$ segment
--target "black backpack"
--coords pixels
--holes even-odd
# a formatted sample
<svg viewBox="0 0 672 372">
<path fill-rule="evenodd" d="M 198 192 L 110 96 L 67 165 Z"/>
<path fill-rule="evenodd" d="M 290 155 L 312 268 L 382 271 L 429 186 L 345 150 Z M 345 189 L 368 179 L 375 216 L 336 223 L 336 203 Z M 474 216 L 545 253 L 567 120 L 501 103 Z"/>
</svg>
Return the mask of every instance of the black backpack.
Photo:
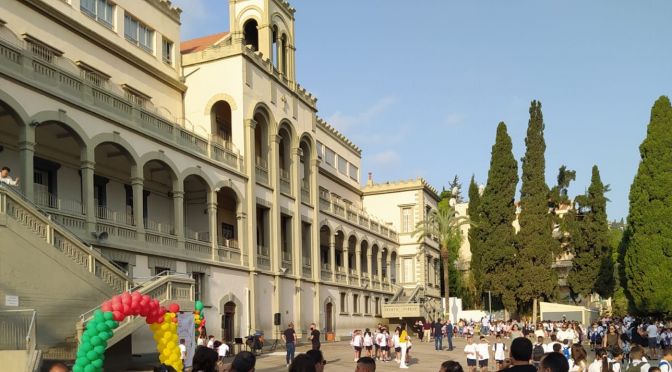
<svg viewBox="0 0 672 372">
<path fill-rule="evenodd" d="M 540 361 L 545 353 L 545 351 L 543 345 L 535 345 L 532 352 L 532 359 L 537 362 Z"/>
</svg>

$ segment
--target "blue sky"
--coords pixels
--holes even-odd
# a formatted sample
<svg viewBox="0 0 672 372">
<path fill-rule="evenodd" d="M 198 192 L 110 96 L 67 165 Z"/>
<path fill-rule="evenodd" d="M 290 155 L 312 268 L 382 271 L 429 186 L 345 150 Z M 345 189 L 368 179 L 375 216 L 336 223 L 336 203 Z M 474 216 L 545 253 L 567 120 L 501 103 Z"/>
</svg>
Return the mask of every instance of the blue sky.
<svg viewBox="0 0 672 372">
<path fill-rule="evenodd" d="M 611 185 L 609 217 L 616 220 L 628 215 L 628 193 L 639 162 L 638 148 L 645 135 L 651 106 L 659 95 L 668 95 L 672 86 L 671 1 L 583 0 L 557 1 L 339 0 L 290 0 L 296 11 L 297 80 L 318 97 L 319 114 L 363 149 L 362 175 L 372 171 L 376 182 L 422 176 L 439 189 L 457 174 L 463 182 L 465 192 L 472 173 L 479 183 L 485 183 L 497 124 L 505 120 L 513 140 L 515 157 L 522 158 L 530 100 L 541 99 L 546 126 L 546 172 L 548 185 L 554 185 L 558 168 L 564 164 L 578 172 L 569 194 L 583 193 L 589 183 L 592 164 L 598 164 L 604 182 Z M 183 39 L 228 30 L 228 0 L 176 0 L 183 9 Z"/>
</svg>

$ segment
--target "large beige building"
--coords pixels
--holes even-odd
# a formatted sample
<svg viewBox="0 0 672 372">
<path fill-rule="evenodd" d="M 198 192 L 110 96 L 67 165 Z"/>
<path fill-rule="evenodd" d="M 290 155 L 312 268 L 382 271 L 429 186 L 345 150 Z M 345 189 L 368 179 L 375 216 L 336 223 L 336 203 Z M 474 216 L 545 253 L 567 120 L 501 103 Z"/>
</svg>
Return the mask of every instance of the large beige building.
<svg viewBox="0 0 672 372">
<path fill-rule="evenodd" d="M 20 178 L 18 187 L 1 187 L 0 232 L 2 259 L 0 263 L 0 299 L 10 295 L 12 301 L 0 303 L 0 310 L 36 309 L 38 348 L 51 349 L 74 334 L 76 319 L 104 299 L 163 272 L 176 273 L 158 284 L 144 284 L 143 291 L 192 306 L 195 299 L 203 300 L 209 333 L 229 341 L 262 329 L 270 339 L 291 320 L 303 335 L 312 321 L 336 338 L 349 336 L 351 330 L 381 323 L 384 306 L 389 317 L 431 315 L 438 311 L 439 287 L 438 245 L 430 239 L 418 242 L 413 226 L 438 204 L 437 192 L 422 180 L 361 186 L 361 150 L 317 115 L 317 99 L 296 82 L 294 9 L 283 0 L 229 0 L 231 31 L 180 42 L 180 11 L 165 0 L 10 0 L 0 2 L 0 165 L 11 167 L 11 176 Z M 149 332 L 128 328 L 122 343 L 128 352 L 148 352 L 151 348 Z M 274 326 L 274 314 L 280 314 L 282 326 Z M 397 303 L 421 305 L 394 308 Z M 53 323 L 61 328 L 45 330 Z"/>
</svg>

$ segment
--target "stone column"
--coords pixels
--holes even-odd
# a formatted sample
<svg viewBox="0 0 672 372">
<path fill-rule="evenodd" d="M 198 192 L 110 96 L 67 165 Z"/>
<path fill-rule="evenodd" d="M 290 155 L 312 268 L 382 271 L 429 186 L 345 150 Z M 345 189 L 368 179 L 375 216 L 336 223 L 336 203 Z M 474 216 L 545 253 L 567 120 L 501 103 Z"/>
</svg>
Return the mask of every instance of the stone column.
<svg viewBox="0 0 672 372">
<path fill-rule="evenodd" d="M 270 136 L 270 163 L 268 168 L 270 185 L 273 190 L 273 205 L 269 213 L 270 232 L 269 243 L 271 266 L 271 270 L 277 275 L 279 274 L 282 260 L 281 249 L 281 244 L 280 227 L 281 223 L 280 198 L 279 155 L 279 150 L 280 136 L 275 133 Z"/>
<path fill-rule="evenodd" d="M 368 283 L 370 288 L 374 287 L 373 286 L 373 280 L 372 261 L 372 247 L 367 248 L 367 269 L 369 276 Z"/>
<path fill-rule="evenodd" d="M 343 246 L 343 259 L 346 281 L 346 283 L 350 284 L 350 277 L 349 256 L 349 246 L 348 242 L 344 239 Z"/>
<path fill-rule="evenodd" d="M 379 282 L 379 288 L 382 287 L 382 250 L 379 248 L 376 259 L 377 259 L 377 274 Z"/>
<path fill-rule="evenodd" d="M 254 131 L 258 122 L 252 119 L 245 119 L 244 135 L 245 139 L 245 148 L 244 153 L 249 155 L 244 158 L 248 176 L 246 187 L 246 197 L 244 203 L 246 203 L 247 215 L 243 217 L 244 211 L 238 214 L 239 218 L 242 218 L 245 229 L 244 233 L 247 241 L 240 241 L 241 257 L 243 251 L 247 249 L 248 257 L 248 261 L 244 263 L 248 268 L 249 310 L 248 308 L 250 330 L 257 329 L 256 284 L 256 273 L 253 271 L 256 266 L 257 255 L 256 250 L 257 241 L 256 236 L 256 200 L 255 193 L 256 183 L 255 160 L 255 150 Z M 229 9 L 233 8 L 232 2 Z"/>
<path fill-rule="evenodd" d="M 212 190 L 207 192 L 207 209 L 209 225 L 209 231 L 211 247 L 211 258 L 214 262 L 218 260 L 218 246 L 217 205 L 217 191 Z"/>
<path fill-rule="evenodd" d="M 247 245 L 240 244 L 241 250 L 241 255 L 243 250 L 247 249 L 248 253 L 248 262 L 244 264 L 252 271 L 256 266 L 257 252 L 256 221 L 256 199 L 255 195 L 256 181 L 256 166 L 254 133 L 257 123 L 254 119 L 245 119 L 245 153 L 250 155 L 245 157 L 246 167 L 248 175 L 248 179 L 246 187 L 247 197 L 245 201 L 247 212 L 246 228 Z M 252 298 L 254 298 L 254 292 L 252 292 Z"/>
<path fill-rule="evenodd" d="M 94 190 L 94 182 L 95 164 L 92 159 L 92 157 L 86 157 L 80 164 L 80 168 L 82 184 L 82 196 L 83 212 L 85 216 L 87 227 L 87 231 L 89 234 L 96 231 L 96 210 Z"/>
<path fill-rule="evenodd" d="M 34 152 L 35 142 L 28 140 L 20 140 L 19 145 L 19 151 L 21 166 L 21 173 L 19 177 L 19 186 L 24 194 L 29 200 L 34 201 Z M 33 130 L 31 127 L 26 130 Z M 18 175 L 12 175 L 15 177 Z"/>
<path fill-rule="evenodd" d="M 332 231 L 329 238 L 330 258 L 331 278 L 332 282 L 336 282 L 336 264 L 335 235 Z"/>
<path fill-rule="evenodd" d="M 176 181 L 173 184 L 173 192 L 172 190 L 173 198 L 174 226 L 174 230 L 177 241 L 177 248 L 181 250 L 185 249 L 184 219 L 184 195 L 183 186 L 180 182 Z"/>
<path fill-rule="evenodd" d="M 361 289 L 362 283 L 362 277 L 361 256 L 361 242 L 357 242 L 355 246 L 355 253 L 356 257 L 355 258 L 355 269 L 358 274 L 358 279 L 357 284 Z"/>
<path fill-rule="evenodd" d="M 387 272 L 387 283 L 391 285 L 392 285 L 392 273 L 394 269 L 391 265 L 391 252 L 388 248 L 386 260 Z"/>
<path fill-rule="evenodd" d="M 131 179 L 132 192 L 133 196 L 133 212 L 134 222 L 136 229 L 137 240 L 144 244 L 145 240 L 145 236 L 144 217 L 143 213 L 144 209 L 144 199 L 143 195 L 144 191 L 144 182 L 143 178 L 136 175 L 134 175 Z"/>
</svg>

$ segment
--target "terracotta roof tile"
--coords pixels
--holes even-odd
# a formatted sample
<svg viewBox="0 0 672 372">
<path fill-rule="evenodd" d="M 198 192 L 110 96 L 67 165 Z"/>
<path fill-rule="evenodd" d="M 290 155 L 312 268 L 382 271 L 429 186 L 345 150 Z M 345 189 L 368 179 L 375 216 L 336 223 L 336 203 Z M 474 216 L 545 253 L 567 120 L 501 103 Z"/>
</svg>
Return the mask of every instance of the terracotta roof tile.
<svg viewBox="0 0 672 372">
<path fill-rule="evenodd" d="M 201 51 L 215 44 L 229 34 L 229 32 L 222 32 L 214 34 L 205 36 L 184 41 L 181 44 L 181 53 L 186 54 Z"/>
</svg>

